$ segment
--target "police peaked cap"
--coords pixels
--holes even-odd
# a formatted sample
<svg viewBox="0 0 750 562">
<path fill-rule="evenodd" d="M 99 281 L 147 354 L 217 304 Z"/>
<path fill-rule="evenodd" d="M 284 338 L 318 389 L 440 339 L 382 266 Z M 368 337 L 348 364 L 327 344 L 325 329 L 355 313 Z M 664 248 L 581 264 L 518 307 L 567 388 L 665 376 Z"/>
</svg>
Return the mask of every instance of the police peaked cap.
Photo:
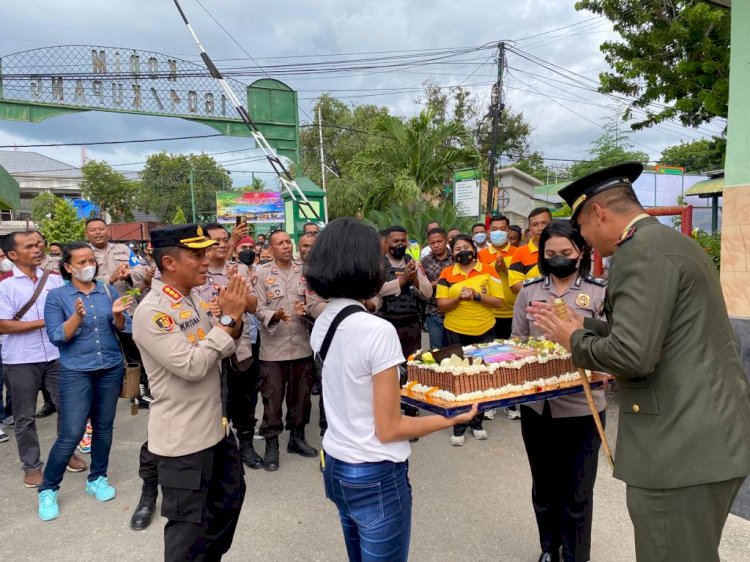
<svg viewBox="0 0 750 562">
<path fill-rule="evenodd" d="M 206 237 L 201 226 L 196 224 L 185 224 L 165 227 L 151 231 L 151 244 L 153 249 L 172 247 L 180 247 L 192 249 L 203 249 L 216 244 L 216 241 Z"/>
<path fill-rule="evenodd" d="M 644 166 L 638 162 L 628 162 L 599 170 L 572 182 L 557 193 L 572 209 L 571 224 L 576 224 L 578 215 L 587 200 L 609 189 L 631 185 L 641 174 Z"/>
</svg>

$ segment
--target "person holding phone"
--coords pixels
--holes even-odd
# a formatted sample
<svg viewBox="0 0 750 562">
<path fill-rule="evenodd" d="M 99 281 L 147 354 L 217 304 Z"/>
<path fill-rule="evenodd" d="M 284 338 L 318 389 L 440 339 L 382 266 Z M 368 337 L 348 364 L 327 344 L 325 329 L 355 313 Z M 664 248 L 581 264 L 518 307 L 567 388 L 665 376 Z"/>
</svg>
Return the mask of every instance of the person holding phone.
<svg viewBox="0 0 750 562">
<path fill-rule="evenodd" d="M 521 429 L 533 479 L 532 500 L 537 522 L 542 553 L 539 562 L 582 562 L 589 561 L 593 504 L 593 489 L 598 467 L 598 453 L 601 443 L 590 408 L 583 392 L 546 401 L 528 403 L 521 406 Z M 543 276 L 526 281 L 516 299 L 511 336 L 523 338 L 542 336 L 542 332 L 526 309 L 531 303 L 541 302 L 551 303 L 559 297 L 580 315 L 589 318 L 598 318 L 602 316 L 606 282 L 589 276 L 591 264 L 590 249 L 581 235 L 566 221 L 555 221 L 546 226 L 539 237 L 539 269 Z M 595 403 L 604 424 L 606 403 L 604 389 L 593 389 Z"/>
<path fill-rule="evenodd" d="M 346 308 L 351 306 L 361 309 L 342 320 L 333 334 L 322 368 L 323 396 L 329 425 L 322 442 L 325 451 L 324 482 L 326 497 L 338 507 L 349 561 L 370 560 L 406 561 L 408 557 L 411 530 L 412 496 L 408 476 L 409 438 L 418 437 L 468 421 L 476 415 L 477 404 L 468 412 L 450 419 L 440 416 L 408 417 L 400 412 L 400 389 L 398 368 L 405 360 L 396 328 L 387 320 L 366 312 L 365 301 L 378 294 L 384 279 L 378 232 L 351 217 L 333 220 L 318 236 L 305 269 L 305 277 L 311 289 L 330 302 L 316 321 L 311 338 L 312 351 L 319 353 L 333 320 Z"/>
</svg>

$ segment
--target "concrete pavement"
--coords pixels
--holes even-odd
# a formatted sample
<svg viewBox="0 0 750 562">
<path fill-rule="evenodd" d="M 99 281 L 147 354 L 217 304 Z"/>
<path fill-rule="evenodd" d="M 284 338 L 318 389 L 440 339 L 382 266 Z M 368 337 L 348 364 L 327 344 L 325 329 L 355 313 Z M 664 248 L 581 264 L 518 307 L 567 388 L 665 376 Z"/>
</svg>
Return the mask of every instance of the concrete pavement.
<svg viewBox="0 0 750 562">
<path fill-rule="evenodd" d="M 450 431 L 434 434 L 414 444 L 409 468 L 414 497 L 411 561 L 488 560 L 535 562 L 539 554 L 535 522 L 530 500 L 530 476 L 518 423 L 498 413 L 497 419 L 485 423 L 490 439 L 480 442 L 468 435 L 464 448 L 449 446 Z M 66 473 L 59 497 L 61 518 L 49 523 L 37 520 L 37 492 L 24 488 L 12 428 L 7 428 L 12 440 L 0 445 L 0 538 L 3 561 L 47 560 L 150 561 L 162 558 L 164 519 L 158 517 L 147 531 L 132 532 L 128 522 L 139 497 L 138 450 L 146 434 L 147 410 L 132 418 L 127 401 L 120 401 L 110 465 L 110 481 L 117 489 L 117 498 L 102 505 L 84 494 L 85 474 Z M 248 490 L 233 547 L 225 560 L 303 561 L 346 560 L 338 518 L 334 506 L 325 498 L 316 460 L 286 454 L 286 436 L 282 438 L 281 469 L 275 473 L 246 470 Z M 632 529 L 625 506 L 625 484 L 612 478 L 602 455 L 596 485 L 593 530 L 592 561 L 623 562 L 635 560 Z M 749 559 L 750 522 L 730 515 L 724 534 L 722 560 L 737 562 Z M 54 438 L 55 415 L 38 422 L 45 459 Z M 611 394 L 607 428 L 611 443 L 615 442 L 617 415 L 616 396 Z M 315 447 L 321 443 L 312 427 L 307 436 Z M 258 451 L 262 454 L 264 441 L 256 441 Z M 317 407 L 312 416 L 317 424 Z"/>
</svg>

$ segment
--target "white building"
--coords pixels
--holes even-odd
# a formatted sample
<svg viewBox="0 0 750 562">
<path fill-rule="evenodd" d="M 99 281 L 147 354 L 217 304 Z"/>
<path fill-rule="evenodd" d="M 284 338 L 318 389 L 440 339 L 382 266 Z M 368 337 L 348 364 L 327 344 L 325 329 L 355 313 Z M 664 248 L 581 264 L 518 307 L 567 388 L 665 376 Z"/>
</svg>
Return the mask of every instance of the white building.
<svg viewBox="0 0 750 562">
<path fill-rule="evenodd" d="M 495 204 L 498 211 L 510 219 L 511 224 L 526 228 L 528 221 L 528 215 L 532 209 L 539 207 L 547 207 L 554 208 L 555 205 L 537 197 L 536 188 L 543 185 L 542 181 L 514 167 L 499 169 L 498 176 L 498 192 Z"/>
</svg>

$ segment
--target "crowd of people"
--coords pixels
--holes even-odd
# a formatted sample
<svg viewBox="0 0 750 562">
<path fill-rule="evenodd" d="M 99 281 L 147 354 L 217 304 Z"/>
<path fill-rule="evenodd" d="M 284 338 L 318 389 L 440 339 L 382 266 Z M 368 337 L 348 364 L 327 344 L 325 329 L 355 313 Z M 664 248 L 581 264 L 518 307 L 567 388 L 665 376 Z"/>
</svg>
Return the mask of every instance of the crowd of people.
<svg viewBox="0 0 750 562">
<path fill-rule="evenodd" d="M 750 448 L 711 450 L 727 464 L 690 458 L 701 465 L 700 477 L 645 476 L 637 464 L 653 457 L 639 439 L 670 439 L 669 424 L 685 421 L 673 413 L 660 428 L 646 428 L 639 413 L 659 415 L 660 403 L 646 379 L 676 352 L 669 330 L 684 328 L 671 317 L 682 305 L 684 278 L 698 276 L 710 291 L 701 297 L 718 311 L 723 303 L 714 270 L 680 240 L 671 243 L 688 257 L 681 276 L 663 272 L 676 289 L 657 304 L 644 304 L 645 286 L 628 293 L 628 283 L 645 272 L 615 263 L 633 277 L 613 277 L 621 283 L 607 293 L 606 282 L 591 276 L 591 244 L 606 257 L 636 236 L 647 236 L 659 222 L 645 216 L 629 186 L 635 172 L 616 170 L 613 176 L 586 178 L 564 193 L 574 211 L 573 221 L 555 221 L 546 207 L 531 211 L 526 232 L 498 215 L 464 233 L 450 225 L 428 224 L 424 249 L 411 249 L 406 229 L 396 224 L 379 232 L 355 219 L 339 219 L 324 227 L 308 222 L 296 240 L 281 229 L 250 238 L 246 224 L 238 223 L 230 233 L 221 223 L 180 225 L 154 230 L 144 250 L 111 241 L 108 225 L 99 217 L 86 220 L 86 240 L 63 245 L 49 243 L 35 230 L 11 232 L 0 243 L 0 328 L 3 360 L 0 382 L 0 416 L 14 431 L 25 486 L 38 489 L 38 515 L 44 522 L 61 516 L 57 496 L 65 471 L 84 471 L 88 466 L 77 452 L 89 434 L 91 460 L 85 493 L 105 503 L 117 494 L 108 477 L 108 464 L 125 363 L 137 363 L 143 371 L 136 405 L 149 409 L 148 432 L 140 452 L 141 497 L 129 523 L 136 531 L 150 525 L 161 486 L 165 560 L 220 559 L 230 548 L 245 494 L 244 467 L 275 472 L 281 463 L 280 438 L 287 432 L 287 453 L 320 459 L 326 497 L 337 506 L 350 560 L 407 560 L 409 549 L 412 498 L 407 466 L 412 443 L 431 432 L 451 428 L 450 446 L 463 447 L 467 428 L 478 442 L 489 438 L 483 423 L 495 414 L 476 408 L 452 418 L 425 416 L 400 401 L 407 358 L 428 343 L 430 349 L 544 335 L 571 349 L 576 365 L 611 373 L 624 385 L 623 403 L 632 410 L 618 441 L 619 475 L 626 480 L 639 560 L 667 560 L 652 552 L 683 552 L 673 537 L 654 536 L 648 525 L 674 522 L 674 510 L 691 501 L 703 502 L 706 512 L 681 524 L 679 536 L 701 535 L 691 543 L 702 554 L 674 559 L 714 561 L 728 507 L 750 468 Z M 531 497 L 539 534 L 540 562 L 586 561 L 590 556 L 593 491 L 601 442 L 593 420 L 606 417 L 604 391 L 594 391 L 595 413 L 581 394 L 525 404 L 507 415 L 518 420 L 532 475 Z M 735 427 L 728 439 L 737 444 L 750 435 L 749 392 L 736 357 L 724 353 L 724 375 L 710 384 L 725 399 L 711 411 L 731 410 Z M 58 415 L 58 434 L 44 465 L 36 428 L 38 393 L 45 388 Z M 633 319 L 633 310 L 660 314 L 656 344 L 637 337 L 616 318 Z M 313 395 L 318 395 L 324 455 L 306 441 Z M 726 313 L 709 336 L 716 349 L 727 342 Z M 555 318 L 549 303 L 560 298 L 568 305 L 569 321 Z M 705 488 L 685 494 L 653 493 L 684 486 Z M 667 371 L 690 368 L 681 356 Z M 652 461 L 666 473 L 670 470 L 661 457 Z M 659 502 L 671 502 L 665 514 L 657 509 Z M 657 259 L 641 248 L 638 259 Z M 264 451 L 255 451 L 256 436 L 264 442 Z M 712 533 L 699 528 L 710 518 Z M 695 432 L 687 423 L 683 440 Z"/>
</svg>

